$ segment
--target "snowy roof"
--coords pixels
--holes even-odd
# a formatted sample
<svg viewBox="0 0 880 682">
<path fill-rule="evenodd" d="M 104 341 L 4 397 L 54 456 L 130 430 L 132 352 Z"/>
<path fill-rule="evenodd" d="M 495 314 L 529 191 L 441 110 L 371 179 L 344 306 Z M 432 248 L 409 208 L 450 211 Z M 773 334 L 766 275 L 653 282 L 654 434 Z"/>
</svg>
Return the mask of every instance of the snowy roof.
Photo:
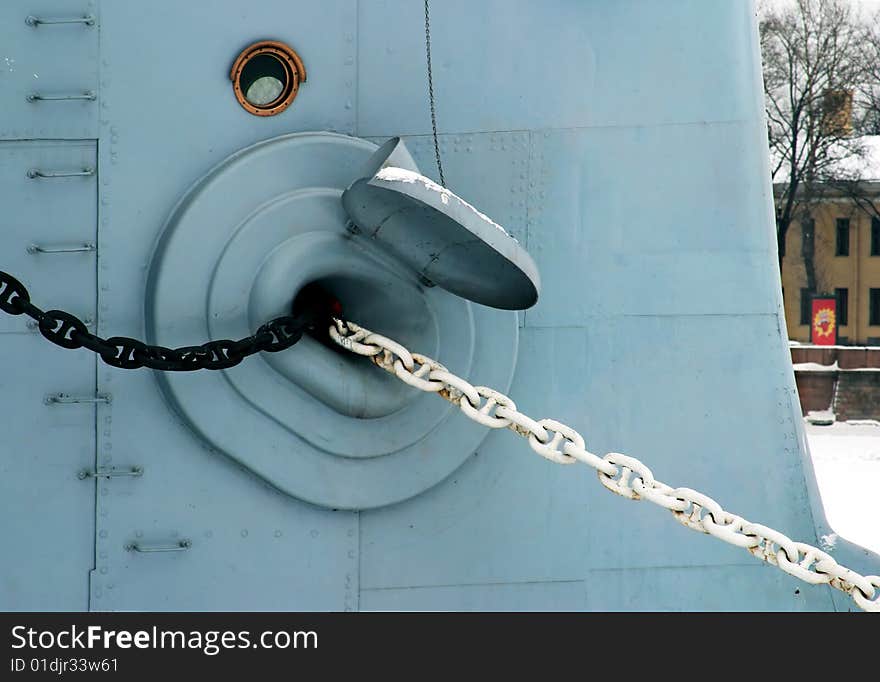
<svg viewBox="0 0 880 682">
<path fill-rule="evenodd" d="M 873 180 L 880 180 L 880 135 L 873 135 L 871 136 L 864 136 L 859 139 L 865 150 L 865 156 L 862 158 L 854 157 L 840 162 L 839 167 L 843 172 L 850 173 L 864 181 Z"/>
<path fill-rule="evenodd" d="M 857 180 L 863 183 L 869 183 L 873 186 L 880 185 L 880 135 L 866 135 L 854 139 L 863 150 L 863 155 L 846 157 L 846 155 L 853 153 L 848 150 L 840 154 L 846 158 L 836 162 L 833 167 L 834 175 L 840 180 Z M 785 165 L 773 176 L 774 187 L 778 191 L 785 187 L 788 175 Z M 833 145 L 829 150 L 830 155 L 836 156 Z M 831 166 L 826 171 L 832 171 Z"/>
</svg>

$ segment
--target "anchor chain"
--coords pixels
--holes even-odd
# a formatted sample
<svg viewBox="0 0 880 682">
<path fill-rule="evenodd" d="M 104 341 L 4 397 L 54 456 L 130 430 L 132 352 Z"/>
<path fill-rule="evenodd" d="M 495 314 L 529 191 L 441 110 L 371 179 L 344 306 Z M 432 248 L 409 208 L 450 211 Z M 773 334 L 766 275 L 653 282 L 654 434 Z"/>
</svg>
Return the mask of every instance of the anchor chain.
<svg viewBox="0 0 880 682">
<path fill-rule="evenodd" d="M 224 339 L 210 341 L 198 346 L 171 348 L 147 344 L 134 338 L 117 336 L 104 339 L 89 332 L 85 323 L 74 315 L 60 310 L 43 311 L 32 303 L 27 288 L 15 278 L 0 270 L 0 310 L 12 315 L 26 314 L 37 322 L 40 333 L 51 342 L 65 349 L 85 348 L 98 354 L 106 364 L 123 369 L 148 368 L 163 371 L 223 370 L 236 366 L 249 356 L 261 352 L 278 352 L 289 348 L 298 342 L 306 331 L 316 328 L 329 318 L 339 305 L 328 296 L 315 290 L 311 290 L 310 303 L 299 314 L 279 317 L 261 326 L 254 335 L 236 341 Z"/>
<path fill-rule="evenodd" d="M 631 500 L 647 500 L 671 512 L 680 523 L 693 530 L 704 533 L 746 550 L 754 556 L 807 583 L 829 585 L 849 595 L 860 609 L 880 613 L 880 575 L 864 576 L 841 565 L 830 555 L 807 543 L 796 542 L 779 531 L 747 520 L 722 508 L 715 500 L 691 488 L 673 487 L 658 480 L 644 463 L 633 457 L 613 451 L 601 457 L 587 450 L 584 438 L 571 427 L 551 419 L 535 420 L 519 411 L 511 398 L 488 387 L 474 385 L 450 372 L 438 362 L 426 356 L 411 352 L 400 344 L 349 321 L 334 318 L 328 332 L 335 343 L 353 353 L 368 357 L 375 364 L 420 391 L 435 393 L 458 406 L 467 417 L 489 428 L 498 429 L 507 428 L 528 440 L 530 447 L 538 454 L 558 464 L 584 463 L 596 470 L 600 483 L 610 491 Z"/>
<path fill-rule="evenodd" d="M 880 613 L 880 575 L 865 576 L 841 565 L 827 553 L 807 543 L 794 541 L 783 533 L 724 510 L 717 501 L 691 488 L 673 487 L 656 479 L 650 469 L 638 459 L 615 451 L 601 457 L 587 450 L 584 438 L 575 429 L 552 419 L 536 420 L 519 411 L 511 398 L 489 387 L 473 385 L 428 356 L 413 353 L 395 341 L 332 315 L 341 314 L 339 303 L 322 291 L 312 290 L 306 298 L 309 302 L 298 315 L 279 317 L 261 326 L 255 334 L 239 341 L 217 340 L 194 346 L 173 349 L 149 344 L 127 337 L 102 338 L 90 333 L 84 322 L 72 314 L 58 310 L 44 311 L 32 304 L 27 287 L 7 273 L 0 271 L 0 310 L 12 315 L 24 314 L 37 321 L 41 334 L 52 343 L 67 349 L 86 348 L 100 355 L 105 364 L 125 369 L 148 368 L 165 371 L 219 370 L 237 365 L 247 356 L 260 352 L 278 352 L 296 344 L 307 330 L 317 329 L 327 319 L 333 320 L 328 333 L 334 342 L 350 352 L 370 358 L 372 362 L 414 388 L 436 394 L 459 407 L 468 418 L 492 429 L 508 428 L 528 440 L 530 447 L 538 454 L 558 464 L 583 463 L 596 470 L 600 483 L 612 492 L 631 500 L 647 500 L 671 512 L 684 526 L 744 549 L 757 558 L 809 584 L 827 584 L 849 595 L 861 610 Z"/>
<path fill-rule="evenodd" d="M 430 16 L 429 0 L 425 0 L 424 4 L 425 16 L 425 34 L 426 56 L 429 100 L 431 121 L 436 162 L 439 174 L 440 183 L 445 189 L 446 185 L 444 174 L 438 138 L 435 97 L 434 93 L 431 51 Z"/>
</svg>

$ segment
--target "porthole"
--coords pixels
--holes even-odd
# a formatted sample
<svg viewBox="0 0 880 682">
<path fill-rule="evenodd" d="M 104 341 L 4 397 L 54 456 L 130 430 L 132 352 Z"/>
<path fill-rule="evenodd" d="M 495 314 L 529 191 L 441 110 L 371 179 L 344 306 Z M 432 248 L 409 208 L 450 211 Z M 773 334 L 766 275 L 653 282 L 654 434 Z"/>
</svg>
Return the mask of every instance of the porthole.
<svg viewBox="0 0 880 682">
<path fill-rule="evenodd" d="M 259 116 L 272 116 L 281 112 L 289 106 L 296 96 L 301 82 L 306 81 L 306 72 L 302 61 L 297 53 L 286 44 L 276 41 L 260 41 L 249 46 L 238 55 L 231 69 L 230 76 L 236 98 L 242 107 L 250 113 Z"/>
</svg>

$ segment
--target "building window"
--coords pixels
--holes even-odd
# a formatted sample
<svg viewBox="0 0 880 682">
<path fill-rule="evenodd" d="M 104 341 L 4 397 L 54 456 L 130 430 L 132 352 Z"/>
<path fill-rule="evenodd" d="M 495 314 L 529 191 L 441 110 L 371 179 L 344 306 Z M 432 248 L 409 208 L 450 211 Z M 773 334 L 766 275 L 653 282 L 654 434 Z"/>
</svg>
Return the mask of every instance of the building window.
<svg viewBox="0 0 880 682">
<path fill-rule="evenodd" d="M 837 302 L 837 316 L 838 326 L 844 326 L 848 325 L 848 288 L 836 288 L 835 291 Z"/>
<path fill-rule="evenodd" d="M 871 226 L 871 239 L 870 256 L 880 256 L 880 218 L 876 217 L 872 217 Z"/>
<path fill-rule="evenodd" d="M 880 325 L 880 288 L 871 288 L 869 291 L 869 325 Z"/>
<path fill-rule="evenodd" d="M 809 217 L 801 221 L 802 236 L 801 251 L 802 258 L 812 258 L 815 252 L 814 244 L 815 226 L 815 221 Z"/>
<path fill-rule="evenodd" d="M 811 290 L 808 288 L 801 288 L 801 314 L 800 325 L 807 325 L 811 324 Z"/>
<path fill-rule="evenodd" d="M 850 220 L 847 218 L 838 218 L 836 221 L 836 245 L 835 256 L 849 256 L 850 234 Z"/>
</svg>

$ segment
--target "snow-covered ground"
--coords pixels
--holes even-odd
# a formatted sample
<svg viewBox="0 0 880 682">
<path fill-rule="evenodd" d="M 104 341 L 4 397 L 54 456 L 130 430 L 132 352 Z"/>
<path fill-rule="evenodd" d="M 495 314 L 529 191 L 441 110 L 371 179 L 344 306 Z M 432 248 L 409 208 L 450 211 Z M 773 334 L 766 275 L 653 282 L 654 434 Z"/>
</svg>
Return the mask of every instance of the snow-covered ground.
<svg viewBox="0 0 880 682">
<path fill-rule="evenodd" d="M 829 524 L 838 535 L 864 547 L 880 553 L 880 422 L 837 422 L 829 426 L 820 426 L 807 423 L 806 428 L 813 463 L 824 508 Z"/>
</svg>

